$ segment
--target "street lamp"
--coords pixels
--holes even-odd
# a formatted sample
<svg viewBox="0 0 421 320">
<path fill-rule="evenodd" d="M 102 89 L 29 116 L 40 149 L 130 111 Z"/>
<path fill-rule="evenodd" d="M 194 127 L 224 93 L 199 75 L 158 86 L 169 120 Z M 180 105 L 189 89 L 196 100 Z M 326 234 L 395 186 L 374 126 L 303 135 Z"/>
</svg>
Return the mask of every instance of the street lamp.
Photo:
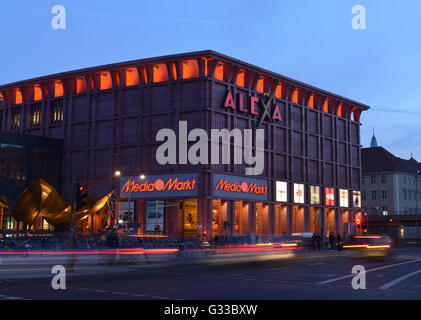
<svg viewBox="0 0 421 320">
<path fill-rule="evenodd" d="M 130 215 L 131 213 L 131 185 L 135 178 L 132 174 L 130 177 L 129 175 L 129 179 L 128 183 L 129 187 L 128 202 L 128 211 Z M 114 174 L 116 177 L 120 177 L 122 173 L 120 170 L 116 170 L 114 173 Z M 144 174 L 140 174 L 139 177 L 142 180 L 146 179 L 146 177 Z M 121 224 L 120 222 L 121 220 L 116 221 L 120 224 Z"/>
</svg>

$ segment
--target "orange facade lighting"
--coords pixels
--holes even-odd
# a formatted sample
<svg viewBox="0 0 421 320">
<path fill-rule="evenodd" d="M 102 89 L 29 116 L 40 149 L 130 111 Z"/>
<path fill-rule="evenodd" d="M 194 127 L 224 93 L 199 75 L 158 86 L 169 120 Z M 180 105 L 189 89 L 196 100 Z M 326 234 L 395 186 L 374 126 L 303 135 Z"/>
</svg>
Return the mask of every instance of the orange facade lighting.
<svg viewBox="0 0 421 320">
<path fill-rule="evenodd" d="M 82 93 L 87 92 L 87 86 L 86 79 L 83 77 L 78 77 L 76 80 L 76 93 L 78 94 Z"/>
<path fill-rule="evenodd" d="M 237 75 L 236 84 L 236 85 L 241 87 L 245 87 L 245 71 L 241 69 L 238 73 Z"/>
<path fill-rule="evenodd" d="M 32 100 L 37 101 L 44 99 L 43 98 L 42 90 L 40 86 L 40 84 L 39 86 L 38 84 L 34 86 L 34 99 Z"/>
<path fill-rule="evenodd" d="M 114 80 L 115 84 L 116 87 L 120 87 L 120 79 L 119 75 L 117 71 L 113 71 Z"/>
<path fill-rule="evenodd" d="M 260 92 L 261 93 L 265 92 L 264 91 L 264 80 L 262 77 L 258 79 L 256 86 L 256 91 Z"/>
<path fill-rule="evenodd" d="M 323 111 L 327 113 L 329 112 L 328 104 L 328 100 L 326 98 L 326 100 L 323 107 Z"/>
<path fill-rule="evenodd" d="M 297 89 L 299 88 L 295 89 L 294 94 L 293 92 L 292 102 L 296 104 L 300 103 L 299 102 L 299 89 Z"/>
<path fill-rule="evenodd" d="M 314 95 L 312 94 L 309 99 L 308 106 L 309 108 L 314 109 Z"/>
<path fill-rule="evenodd" d="M 204 74 L 205 76 L 209 76 L 211 63 L 212 60 L 213 62 L 214 58 L 209 58 L 203 57 L 201 59 L 205 62 L 203 63 L 204 67 Z"/>
<path fill-rule="evenodd" d="M 186 60 L 182 62 L 182 78 L 185 79 L 195 78 L 199 77 L 199 69 L 197 61 L 192 59 L 193 60 Z"/>
<path fill-rule="evenodd" d="M 99 88 L 100 90 L 104 90 L 111 89 L 112 87 L 112 80 L 110 72 L 106 71 L 107 72 L 101 72 L 99 76 Z"/>
<path fill-rule="evenodd" d="M 59 80 L 58 80 L 54 82 L 54 97 L 62 97 L 64 95 L 64 91 L 62 82 Z"/>
<path fill-rule="evenodd" d="M 168 72 L 167 67 L 165 63 L 160 63 L 152 66 L 151 70 L 153 74 L 152 77 L 154 83 L 168 81 Z"/>
<path fill-rule="evenodd" d="M 171 75 L 173 80 L 177 80 L 177 71 L 175 63 L 171 63 Z"/>
<path fill-rule="evenodd" d="M 20 90 L 21 89 L 15 89 L 15 104 L 18 105 L 16 104 L 21 104 L 23 103 L 23 99 L 22 94 Z"/>
<path fill-rule="evenodd" d="M 354 107 L 352 111 L 353 117 L 353 121 L 358 122 L 359 122 L 361 111 L 362 113 L 362 109 L 355 107 Z"/>
<path fill-rule="evenodd" d="M 230 65 L 226 63 L 220 61 L 216 63 L 214 74 L 214 78 L 217 80 L 224 81 L 228 81 L 228 73 L 230 70 Z"/>
<path fill-rule="evenodd" d="M 280 83 L 276 86 L 275 93 L 275 97 L 279 99 L 282 99 L 282 84 Z"/>
<path fill-rule="evenodd" d="M 341 103 L 338 108 L 337 115 L 339 117 L 343 117 L 343 104 Z"/>
<path fill-rule="evenodd" d="M 130 86 L 139 85 L 139 75 L 137 70 L 134 66 L 133 68 L 129 68 L 125 70 L 125 75 L 126 81 L 125 86 Z"/>
</svg>

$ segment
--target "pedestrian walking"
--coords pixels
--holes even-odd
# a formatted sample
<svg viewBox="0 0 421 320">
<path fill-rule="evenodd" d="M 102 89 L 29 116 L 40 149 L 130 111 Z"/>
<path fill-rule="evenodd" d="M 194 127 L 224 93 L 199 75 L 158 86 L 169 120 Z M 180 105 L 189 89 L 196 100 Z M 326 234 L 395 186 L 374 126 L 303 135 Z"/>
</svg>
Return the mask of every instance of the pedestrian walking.
<svg viewBox="0 0 421 320">
<path fill-rule="evenodd" d="M 317 234 L 313 233 L 311 241 L 312 241 L 312 249 L 315 250 L 316 250 L 316 235 Z"/>
<path fill-rule="evenodd" d="M 340 251 L 342 250 L 342 239 L 339 233 L 337 235 L 337 250 Z"/>
<path fill-rule="evenodd" d="M 316 236 L 316 242 L 317 248 L 320 252 L 321 248 L 321 240 L 322 240 L 320 235 L 318 233 Z"/>
<path fill-rule="evenodd" d="M 329 237 L 330 249 L 333 250 L 335 240 L 333 234 L 334 233 L 330 233 Z"/>
</svg>

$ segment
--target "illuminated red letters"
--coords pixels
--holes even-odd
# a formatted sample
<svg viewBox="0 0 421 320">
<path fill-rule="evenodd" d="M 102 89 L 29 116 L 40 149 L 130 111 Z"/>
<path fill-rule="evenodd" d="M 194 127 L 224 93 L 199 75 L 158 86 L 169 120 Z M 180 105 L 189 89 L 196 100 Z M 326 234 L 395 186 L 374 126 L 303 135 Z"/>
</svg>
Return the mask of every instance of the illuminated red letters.
<svg viewBox="0 0 421 320">
<path fill-rule="evenodd" d="M 225 192 L 250 193 L 258 195 L 265 195 L 267 191 L 267 186 L 259 186 L 255 183 L 252 183 L 248 184 L 244 181 L 240 184 L 236 182 L 232 183 L 228 183 L 226 179 L 221 179 L 216 187 L 216 190 L 225 191 Z"/>
<path fill-rule="evenodd" d="M 237 98 L 238 106 L 238 110 L 241 112 L 248 113 L 254 115 L 259 115 L 258 106 L 259 98 L 254 96 L 250 96 L 249 103 L 250 108 L 248 109 L 244 101 L 245 101 L 243 93 L 238 93 L 238 100 Z M 230 108 L 233 110 L 237 110 L 237 105 L 230 90 L 228 90 L 227 96 L 224 103 L 224 108 Z M 279 105 L 278 104 L 274 104 L 272 115 L 272 120 L 282 121 L 282 118 Z"/>
<path fill-rule="evenodd" d="M 231 93 L 231 91 L 229 91 L 225 102 L 224 107 L 228 108 L 232 108 L 234 111 L 236 108 L 236 107 L 233 97 Z"/>
<path fill-rule="evenodd" d="M 196 179 L 191 179 L 193 180 L 188 179 L 185 181 L 181 181 L 177 178 L 171 178 L 165 183 L 162 179 L 158 179 L 152 183 L 148 181 L 141 184 L 137 184 L 133 180 L 129 186 L 129 181 L 126 182 L 121 191 L 122 192 L 135 192 L 133 193 L 139 192 L 143 192 L 166 191 L 177 191 L 194 190 L 197 183 Z"/>
</svg>

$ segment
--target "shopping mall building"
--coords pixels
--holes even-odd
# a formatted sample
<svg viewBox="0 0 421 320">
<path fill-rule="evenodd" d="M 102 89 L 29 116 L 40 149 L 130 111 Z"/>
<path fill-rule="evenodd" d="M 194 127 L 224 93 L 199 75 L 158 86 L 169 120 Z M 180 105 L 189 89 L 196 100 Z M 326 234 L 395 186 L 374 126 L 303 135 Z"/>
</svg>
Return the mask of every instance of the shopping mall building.
<svg viewBox="0 0 421 320">
<path fill-rule="evenodd" d="M 133 61 L 67 72 L 0 86 L 0 97 L 4 102 L 0 109 L 0 130 L 63 139 L 62 195 L 69 200 L 73 174 L 76 181 L 88 185 L 89 194 L 97 199 L 116 189 L 118 219 L 120 223 L 134 222 L 141 234 L 162 234 L 174 237 L 199 237 L 208 239 L 218 234 L 256 234 L 261 235 L 303 232 L 351 234 L 355 232 L 354 218 L 360 213 L 360 182 L 361 174 L 360 115 L 368 106 L 212 51 L 202 51 Z M 86 221 L 92 231 L 99 231 L 99 222 L 88 216 Z"/>
</svg>

